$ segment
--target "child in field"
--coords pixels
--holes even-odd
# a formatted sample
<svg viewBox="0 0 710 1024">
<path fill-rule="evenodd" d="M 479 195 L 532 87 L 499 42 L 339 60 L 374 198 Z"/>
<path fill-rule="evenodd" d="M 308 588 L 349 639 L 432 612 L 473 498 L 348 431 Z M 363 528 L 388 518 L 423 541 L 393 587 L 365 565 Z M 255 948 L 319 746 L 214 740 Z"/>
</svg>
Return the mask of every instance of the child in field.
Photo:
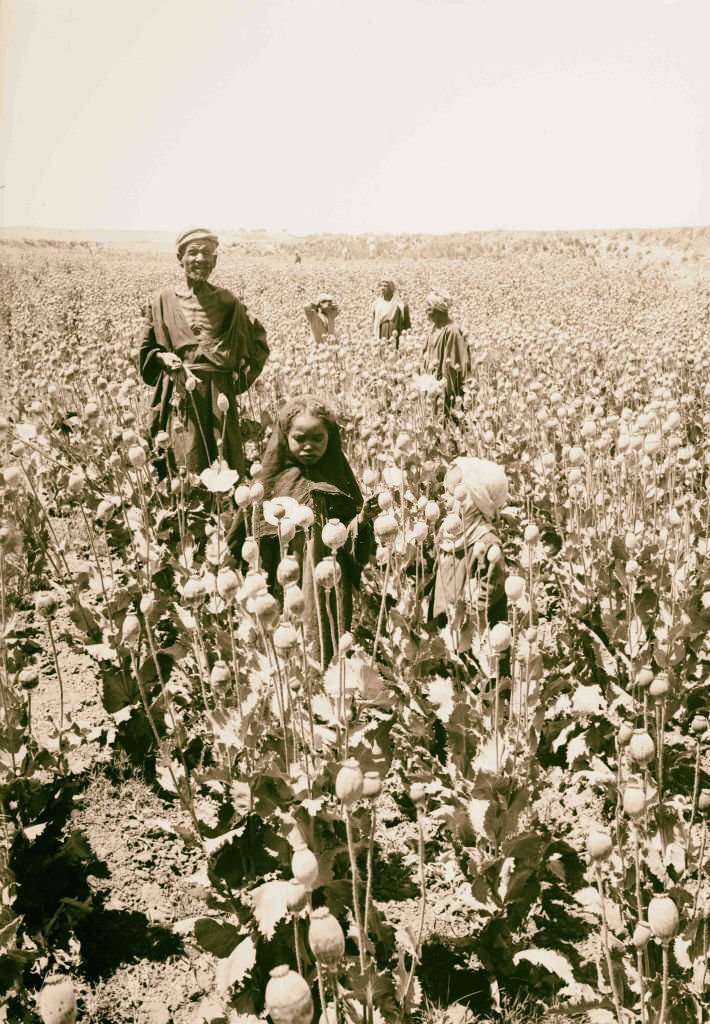
<svg viewBox="0 0 710 1024">
<path fill-rule="evenodd" d="M 332 412 L 316 397 L 307 395 L 287 402 L 281 409 L 263 458 L 260 480 L 264 488 L 265 514 L 270 519 L 279 498 L 285 498 L 286 515 L 295 502 L 311 511 L 313 522 L 307 534 L 297 529 L 288 550 L 299 560 L 305 607 L 303 620 L 308 640 L 315 658 L 326 667 L 334 652 L 327 601 L 329 601 L 333 624 L 343 632 L 350 629 L 352 618 L 353 590 L 359 587 L 361 573 L 373 550 L 372 521 L 380 510 L 375 497 L 364 502 L 361 490 L 343 450 L 339 428 Z M 330 520 L 336 520 L 346 528 L 345 543 L 337 550 L 337 561 L 341 571 L 339 608 L 334 589 L 327 590 L 314 581 L 314 568 L 332 553 L 322 537 L 323 526 Z M 265 519 L 260 527 L 260 550 L 263 569 L 268 573 L 271 589 L 275 588 L 276 572 L 281 553 L 276 527 Z"/>
<path fill-rule="evenodd" d="M 493 462 L 476 458 L 460 457 L 453 460 L 445 478 L 445 487 L 452 501 L 452 517 L 446 517 L 436 539 L 437 564 L 431 616 L 443 625 L 448 622 L 449 630 L 458 650 L 470 650 L 472 642 L 489 627 L 507 618 L 507 605 L 505 591 L 505 564 L 493 522 L 508 499 L 508 481 L 503 467 Z"/>
</svg>

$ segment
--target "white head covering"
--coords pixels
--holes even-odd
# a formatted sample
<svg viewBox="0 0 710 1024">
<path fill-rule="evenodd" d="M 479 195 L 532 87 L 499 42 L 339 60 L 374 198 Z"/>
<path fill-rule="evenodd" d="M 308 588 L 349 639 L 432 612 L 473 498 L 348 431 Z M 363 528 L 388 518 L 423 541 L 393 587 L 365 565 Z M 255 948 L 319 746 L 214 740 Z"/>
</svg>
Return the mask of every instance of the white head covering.
<svg viewBox="0 0 710 1024">
<path fill-rule="evenodd" d="M 434 310 L 439 312 L 448 314 L 452 301 L 451 296 L 442 289 L 434 289 L 426 296 L 426 306 L 428 310 Z"/>
<path fill-rule="evenodd" d="M 445 486 L 452 495 L 460 483 L 468 490 L 472 504 L 490 521 L 494 519 L 497 513 L 508 502 L 509 484 L 505 471 L 502 466 L 494 462 L 471 457 L 456 457 L 445 476 Z"/>
</svg>

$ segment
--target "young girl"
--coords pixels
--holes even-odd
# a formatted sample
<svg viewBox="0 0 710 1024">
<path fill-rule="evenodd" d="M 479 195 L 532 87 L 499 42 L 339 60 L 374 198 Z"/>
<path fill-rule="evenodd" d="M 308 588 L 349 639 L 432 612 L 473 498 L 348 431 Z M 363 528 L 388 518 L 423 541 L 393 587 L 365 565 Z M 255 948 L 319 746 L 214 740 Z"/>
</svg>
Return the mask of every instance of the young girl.
<svg viewBox="0 0 710 1024">
<path fill-rule="evenodd" d="M 507 605 L 505 591 L 505 564 L 493 522 L 508 499 L 508 482 L 504 469 L 496 463 L 476 458 L 461 457 L 454 459 L 445 477 L 445 487 L 452 501 L 453 519 L 445 518 L 436 540 L 438 565 L 435 579 L 432 615 L 446 621 L 459 650 L 469 650 L 484 630 L 507 617 Z"/>
<path fill-rule="evenodd" d="M 379 512 L 376 496 L 364 502 L 360 488 L 342 448 L 340 431 L 333 414 L 318 398 L 308 395 L 288 402 L 282 407 L 264 455 L 260 477 L 266 500 L 287 497 L 311 508 L 314 520 L 308 535 L 297 529 L 288 551 L 297 557 L 301 566 L 301 585 L 305 602 L 304 626 L 314 657 L 325 667 L 333 656 L 332 626 L 327 603 L 336 629 L 349 630 L 352 619 L 353 589 L 359 587 L 361 573 L 373 549 L 372 521 Z M 336 555 L 341 572 L 339 609 L 335 593 L 315 583 L 313 569 L 323 559 L 331 555 L 331 549 L 323 542 L 322 531 L 328 520 L 339 520 L 347 529 L 347 539 Z M 263 520 L 260 529 L 260 550 L 263 569 L 268 573 L 270 589 L 276 589 L 276 571 L 281 555 L 276 528 Z"/>
</svg>

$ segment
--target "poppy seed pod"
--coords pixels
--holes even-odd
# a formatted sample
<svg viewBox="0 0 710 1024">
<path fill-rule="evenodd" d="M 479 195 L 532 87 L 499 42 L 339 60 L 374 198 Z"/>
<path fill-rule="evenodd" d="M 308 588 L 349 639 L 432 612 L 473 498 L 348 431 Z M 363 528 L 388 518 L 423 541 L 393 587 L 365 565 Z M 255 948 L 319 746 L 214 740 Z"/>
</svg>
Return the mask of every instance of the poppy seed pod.
<svg viewBox="0 0 710 1024">
<path fill-rule="evenodd" d="M 394 500 L 390 491 L 387 490 L 379 492 L 378 497 L 378 505 L 383 512 L 388 510 L 393 506 Z"/>
<path fill-rule="evenodd" d="M 342 573 L 339 564 L 334 559 L 328 558 L 323 558 L 315 567 L 314 576 L 317 584 L 327 590 L 333 589 L 340 580 Z"/>
<path fill-rule="evenodd" d="M 284 613 L 291 619 L 299 622 L 302 620 L 305 610 L 305 598 L 302 590 L 297 584 L 293 584 L 285 588 L 283 599 Z"/>
<path fill-rule="evenodd" d="M 398 526 L 395 516 L 389 513 L 384 513 L 377 516 L 374 521 L 373 526 L 375 536 L 380 544 L 386 545 L 392 541 L 397 534 Z"/>
<path fill-rule="evenodd" d="M 651 937 L 652 933 L 648 923 L 645 921 L 638 921 L 634 929 L 632 940 L 634 947 L 638 950 L 643 950 L 647 945 Z"/>
<path fill-rule="evenodd" d="M 293 876 L 310 892 L 313 888 L 318 878 L 319 870 L 318 861 L 313 853 L 304 843 L 300 843 L 294 850 L 291 860 L 291 868 Z"/>
<path fill-rule="evenodd" d="M 313 524 L 315 520 L 313 511 L 308 505 L 300 505 L 291 512 L 291 517 L 298 528 L 308 530 Z"/>
<path fill-rule="evenodd" d="M 644 813 L 646 806 L 646 798 L 645 791 L 640 786 L 631 784 L 626 786 L 623 793 L 622 804 L 624 812 L 630 817 L 634 818 L 638 817 Z"/>
<path fill-rule="evenodd" d="M 353 757 L 344 762 L 336 777 L 335 784 L 336 795 L 344 805 L 348 806 L 356 802 L 362 796 L 364 780 L 363 774 L 359 764 Z"/>
<path fill-rule="evenodd" d="M 284 516 L 277 521 L 277 532 L 279 539 L 282 544 L 287 545 L 294 537 L 296 530 L 296 525 L 291 518 L 287 516 Z"/>
<path fill-rule="evenodd" d="M 214 664 L 211 670 L 210 677 L 210 681 L 213 686 L 221 686 L 230 681 L 231 673 L 227 663 L 222 660 L 218 660 Z"/>
<path fill-rule="evenodd" d="M 129 447 L 127 455 L 128 460 L 134 468 L 140 468 L 146 464 L 146 454 L 144 449 L 138 444 L 134 444 Z"/>
<path fill-rule="evenodd" d="M 259 556 L 259 547 L 257 541 L 252 537 L 247 537 L 242 545 L 241 552 L 243 560 L 253 567 L 258 562 Z"/>
<path fill-rule="evenodd" d="M 424 509 L 424 513 L 425 519 L 428 523 L 432 524 L 437 522 L 440 516 L 440 509 L 438 504 L 433 501 L 428 501 Z"/>
<path fill-rule="evenodd" d="M 427 523 L 419 520 L 413 524 L 412 531 L 412 538 L 416 544 L 420 544 L 424 542 L 429 534 Z"/>
<path fill-rule="evenodd" d="M 653 671 L 649 665 L 640 668 L 636 676 L 636 682 L 639 687 L 644 688 L 650 685 L 654 677 Z"/>
<path fill-rule="evenodd" d="M 511 575 L 506 578 L 504 586 L 506 595 L 511 601 L 516 602 L 520 600 L 523 596 L 525 591 L 525 582 L 522 577 L 515 575 Z"/>
<path fill-rule="evenodd" d="M 524 531 L 524 539 L 525 543 L 530 545 L 538 542 L 540 536 L 538 527 L 533 524 L 529 524 Z"/>
<path fill-rule="evenodd" d="M 116 505 L 111 501 L 107 499 L 103 499 L 97 507 L 95 515 L 96 519 L 100 522 L 105 522 L 112 517 L 116 510 Z"/>
<path fill-rule="evenodd" d="M 37 1000 L 39 1014 L 43 1024 L 75 1024 L 77 1010 L 75 993 L 72 980 L 65 976 L 53 976 L 46 980 Z"/>
<path fill-rule="evenodd" d="M 498 544 L 492 544 L 489 548 L 486 555 L 489 565 L 493 566 L 502 559 L 502 550 Z"/>
<path fill-rule="evenodd" d="M 664 672 L 659 672 L 651 682 L 648 688 L 649 695 L 654 698 L 659 699 L 664 697 L 670 692 L 671 686 L 668 674 Z"/>
<path fill-rule="evenodd" d="M 219 595 L 223 600 L 227 601 L 233 598 L 239 588 L 239 579 L 236 573 L 230 569 L 221 569 L 217 575 L 217 587 Z"/>
<path fill-rule="evenodd" d="M 184 604 L 188 606 L 196 606 L 203 602 L 206 598 L 206 589 L 204 581 L 198 577 L 190 577 L 183 586 L 182 591 L 182 599 Z"/>
<path fill-rule="evenodd" d="M 259 502 L 263 499 L 264 493 L 263 485 L 259 481 L 255 481 L 250 488 L 250 497 L 252 502 Z"/>
<path fill-rule="evenodd" d="M 236 487 L 234 494 L 234 502 L 239 508 L 243 509 L 249 506 L 252 500 L 251 495 L 251 490 L 249 486 L 243 484 Z"/>
<path fill-rule="evenodd" d="M 253 600 L 253 611 L 255 616 L 261 625 L 265 628 L 273 627 L 278 620 L 280 613 L 279 604 L 269 592 L 265 591 L 256 595 Z"/>
<path fill-rule="evenodd" d="M 647 911 L 649 926 L 654 936 L 664 942 L 668 941 L 676 935 L 679 927 L 679 915 L 677 907 L 673 900 L 666 895 L 651 898 Z"/>
<path fill-rule="evenodd" d="M 364 772 L 362 796 L 368 799 L 373 799 L 381 793 L 382 789 L 382 779 L 378 772 L 374 771 Z"/>
<path fill-rule="evenodd" d="M 512 638 L 510 627 L 506 622 L 499 622 L 491 628 L 489 636 L 489 641 L 491 649 L 495 654 L 501 654 L 507 650 L 510 646 Z"/>
<path fill-rule="evenodd" d="M 702 812 L 707 811 L 710 807 L 710 789 L 704 789 L 699 794 L 698 803 L 698 807 Z"/>
<path fill-rule="evenodd" d="M 329 967 L 335 966 L 343 957 L 345 950 L 345 936 L 341 925 L 327 907 L 323 906 L 311 912 L 308 933 L 308 942 L 313 953 L 319 962 Z"/>
<path fill-rule="evenodd" d="M 338 652 L 342 655 L 346 654 L 352 647 L 354 642 L 352 634 L 349 632 L 344 632 L 340 637 L 338 643 Z"/>
<path fill-rule="evenodd" d="M 299 637 L 293 625 L 288 622 L 283 622 L 276 627 L 273 634 L 273 641 L 276 651 L 281 654 L 287 654 L 297 646 L 299 641 Z"/>
<path fill-rule="evenodd" d="M 617 735 L 618 742 L 620 747 L 623 747 L 627 746 L 633 734 L 634 730 L 633 724 L 625 720 L 620 726 Z"/>
<path fill-rule="evenodd" d="M 322 529 L 321 536 L 323 543 L 332 551 L 336 551 L 346 543 L 348 536 L 348 532 L 346 527 L 339 519 L 329 519 Z"/>
<path fill-rule="evenodd" d="M 220 412 L 225 413 L 229 411 L 230 406 L 228 397 L 224 393 L 220 392 L 217 397 L 217 406 Z"/>
<path fill-rule="evenodd" d="M 140 619 L 134 614 L 130 613 L 125 616 L 122 627 L 121 638 L 123 644 L 130 647 L 136 646 L 140 640 L 141 628 Z"/>
<path fill-rule="evenodd" d="M 296 878 L 291 878 L 289 882 L 289 888 L 286 894 L 286 904 L 289 910 L 293 913 L 297 913 L 304 909 L 308 901 L 308 892 L 306 888 L 300 880 Z"/>
<path fill-rule="evenodd" d="M 300 577 L 300 565 L 297 559 L 292 556 L 285 556 L 279 563 L 277 567 L 277 580 L 282 587 L 297 583 Z"/>
<path fill-rule="evenodd" d="M 310 988 L 304 978 L 286 965 L 280 965 L 270 971 L 270 979 L 265 988 L 264 1001 L 266 1011 L 275 1024 L 311 1024 L 314 1010 Z"/>
<path fill-rule="evenodd" d="M 695 734 L 701 734 L 708 729 L 708 719 L 703 715 L 695 715 L 690 724 L 690 731 Z"/>
<path fill-rule="evenodd" d="M 656 454 L 662 448 L 662 439 L 660 435 L 655 433 L 652 433 L 645 436 L 643 446 L 646 454 L 651 455 Z"/>
<path fill-rule="evenodd" d="M 426 789 L 423 783 L 414 782 L 411 786 L 409 792 L 409 798 L 415 806 L 421 806 L 425 803 L 427 794 Z"/>
<path fill-rule="evenodd" d="M 450 513 L 445 516 L 442 525 L 442 532 L 444 536 L 450 539 L 454 539 L 462 535 L 464 529 L 464 525 L 460 516 L 455 513 Z"/>
<path fill-rule="evenodd" d="M 628 746 L 628 752 L 630 757 L 639 764 L 644 765 L 650 763 L 653 759 L 655 755 L 655 745 L 651 736 L 643 729 L 636 729 L 631 737 Z"/>
<path fill-rule="evenodd" d="M 591 859 L 595 861 L 602 861 L 607 859 L 610 854 L 613 847 L 612 839 L 607 832 L 597 829 L 593 829 L 589 834 L 586 841 L 586 845 L 587 851 Z"/>
<path fill-rule="evenodd" d="M 75 495 L 79 495 L 83 489 L 86 481 L 85 475 L 83 471 L 80 467 L 75 467 L 70 474 L 67 483 L 67 488 L 70 494 Z"/>
</svg>

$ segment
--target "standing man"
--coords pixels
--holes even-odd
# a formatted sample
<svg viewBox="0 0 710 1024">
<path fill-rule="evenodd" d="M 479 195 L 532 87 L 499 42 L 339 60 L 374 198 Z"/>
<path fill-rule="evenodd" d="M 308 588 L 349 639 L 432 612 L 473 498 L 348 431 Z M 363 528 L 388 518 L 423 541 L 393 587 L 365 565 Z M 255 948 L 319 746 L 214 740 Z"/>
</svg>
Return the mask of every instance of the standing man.
<svg viewBox="0 0 710 1024">
<path fill-rule="evenodd" d="M 390 279 L 384 279 L 379 283 L 380 296 L 372 302 L 371 312 L 374 337 L 378 339 L 387 339 L 394 338 L 396 348 L 398 351 L 400 334 L 404 330 L 410 329 L 411 325 L 408 305 L 399 296 L 394 282 Z"/>
<path fill-rule="evenodd" d="M 452 321 L 449 314 L 451 299 L 447 294 L 436 290 L 428 295 L 426 301 L 426 313 L 432 325 L 423 352 L 423 370 L 445 382 L 443 411 L 445 419 L 451 417 L 455 399 L 463 393 L 463 385 L 470 372 L 470 355 L 467 340 L 462 329 Z"/>
<path fill-rule="evenodd" d="M 176 240 L 177 259 L 184 271 L 185 279 L 181 287 L 165 289 L 156 295 L 144 310 L 144 333 L 139 359 L 141 375 L 146 383 L 155 386 L 151 432 L 166 431 L 170 437 L 175 463 L 198 475 L 220 455 L 231 468 L 244 474 L 246 467 L 236 396 L 245 392 L 260 374 L 269 354 L 265 331 L 259 322 L 248 315 L 245 307 L 229 290 L 210 284 L 208 280 L 217 262 L 218 237 L 204 227 L 183 232 Z"/>
<path fill-rule="evenodd" d="M 304 312 L 309 323 L 314 340 L 319 343 L 327 336 L 335 337 L 335 320 L 339 312 L 333 297 L 328 294 L 320 293 L 314 302 L 307 304 L 304 308 Z"/>
</svg>

